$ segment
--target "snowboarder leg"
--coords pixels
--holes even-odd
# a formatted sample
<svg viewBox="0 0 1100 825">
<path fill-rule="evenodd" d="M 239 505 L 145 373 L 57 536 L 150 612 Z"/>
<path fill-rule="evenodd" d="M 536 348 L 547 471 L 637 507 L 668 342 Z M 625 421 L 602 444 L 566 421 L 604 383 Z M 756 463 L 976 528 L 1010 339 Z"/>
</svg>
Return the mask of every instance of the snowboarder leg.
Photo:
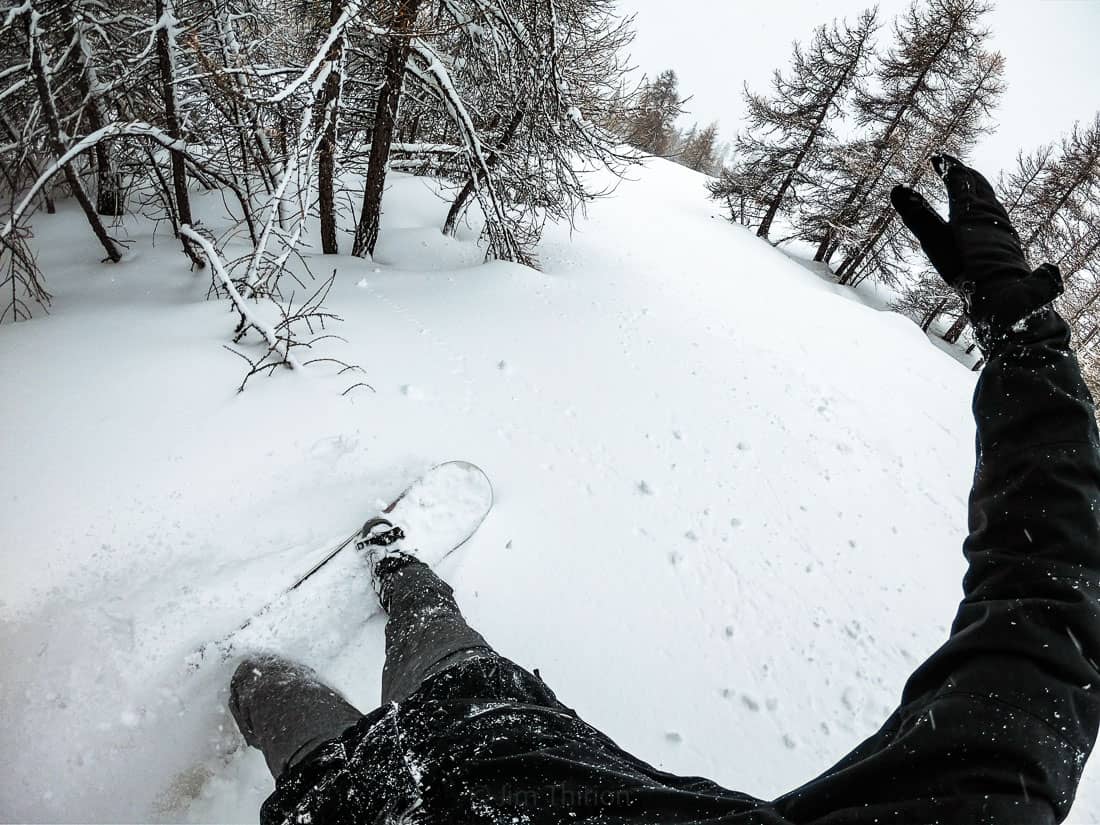
<svg viewBox="0 0 1100 825">
<path fill-rule="evenodd" d="M 386 657 L 382 680 L 382 703 L 400 702 L 412 695 L 426 680 L 452 666 L 480 656 L 500 660 L 481 635 L 468 626 L 455 601 L 452 589 L 425 564 L 407 553 L 395 552 L 372 561 L 372 577 L 381 603 L 388 615 L 386 630 Z M 229 707 L 248 745 L 261 749 L 274 778 L 303 761 L 318 746 L 339 736 L 365 716 L 332 688 L 323 683 L 312 669 L 274 655 L 250 657 L 238 666 L 231 682 Z"/>
<path fill-rule="evenodd" d="M 382 678 L 382 703 L 399 702 L 409 697 L 429 678 L 450 666 L 479 655 L 485 655 L 491 650 L 484 638 L 467 624 L 454 599 L 452 589 L 425 564 L 406 554 L 394 554 L 381 559 L 374 568 L 380 602 L 388 615 L 386 630 L 386 658 Z"/>
<path fill-rule="evenodd" d="M 274 656 L 249 657 L 238 666 L 231 681 L 229 707 L 245 740 L 251 746 L 261 750 L 274 778 L 295 766 L 319 745 L 338 736 L 362 719 L 363 715 L 337 692 L 323 683 L 311 668 Z"/>
</svg>

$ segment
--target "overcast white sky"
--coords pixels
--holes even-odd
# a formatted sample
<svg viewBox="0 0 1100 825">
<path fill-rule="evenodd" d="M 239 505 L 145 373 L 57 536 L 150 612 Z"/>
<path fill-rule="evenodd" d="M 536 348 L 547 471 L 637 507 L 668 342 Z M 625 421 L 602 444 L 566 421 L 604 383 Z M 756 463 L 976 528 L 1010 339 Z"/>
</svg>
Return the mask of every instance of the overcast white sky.
<svg viewBox="0 0 1100 825">
<path fill-rule="evenodd" d="M 692 95 L 689 120 L 720 121 L 723 138 L 730 139 L 740 127 L 743 110 L 740 90 L 745 82 L 754 90 L 765 90 L 773 69 L 785 67 L 793 40 L 807 40 L 816 26 L 840 17 L 852 18 L 872 3 L 868 0 L 645 0 L 619 0 L 624 12 L 636 14 L 637 38 L 632 49 L 633 63 L 651 77 L 667 67 L 677 70 L 683 93 Z M 1018 148 L 1029 148 L 1058 136 L 1076 121 L 1091 118 L 1100 108 L 1100 0 L 1001 0 L 988 20 L 993 32 L 993 47 L 1005 54 L 1007 89 L 998 112 L 999 130 L 983 140 L 972 156 L 973 164 L 992 174 L 1012 163 Z M 908 4 L 907 0 L 880 0 L 880 20 L 888 21 Z M 890 30 L 886 26 L 879 32 L 879 43 L 889 42 Z"/>
</svg>

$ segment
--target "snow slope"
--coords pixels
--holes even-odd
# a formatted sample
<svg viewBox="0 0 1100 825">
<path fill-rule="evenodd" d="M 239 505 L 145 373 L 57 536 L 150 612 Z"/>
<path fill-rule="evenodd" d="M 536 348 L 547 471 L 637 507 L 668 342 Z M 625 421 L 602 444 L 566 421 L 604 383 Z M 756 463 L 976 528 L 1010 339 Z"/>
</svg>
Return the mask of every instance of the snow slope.
<svg viewBox="0 0 1100 825">
<path fill-rule="evenodd" d="M 38 247 L 56 299 L 53 315 L 0 330 L 3 437 L 0 441 L 0 655 L 5 663 L 0 691 L 0 820 L 251 822 L 272 785 L 259 753 L 243 748 L 224 704 L 231 663 L 209 661 L 192 674 L 185 663 L 196 647 L 227 632 L 429 464 L 445 458 L 468 458 L 487 468 L 497 492 L 496 508 L 475 538 L 442 568 L 472 622 L 505 654 L 540 672 L 562 699 L 632 752 L 670 771 L 702 775 L 767 798 L 810 778 L 880 726 L 912 668 L 943 640 L 960 592 L 965 503 L 972 466 L 971 373 L 928 342 L 910 321 L 859 303 L 715 214 L 695 173 L 658 160 L 596 206 L 574 235 L 552 227 L 539 254 L 545 272 L 481 260 L 472 242 L 448 240 L 435 231 L 446 208 L 426 180 L 394 175 L 376 263 L 315 257 L 315 270 L 339 269 L 330 305 L 346 319 L 330 353 L 362 365 L 373 393 L 323 369 L 256 380 L 237 396 L 242 363 L 221 348 L 233 325 L 223 303 L 203 301 L 208 276 L 189 273 L 173 241 L 137 220 L 120 229 L 136 241 L 125 263 L 102 266 L 76 211 L 38 218 Z M 384 634 L 361 570 L 313 586 L 248 639 L 313 665 L 365 711 L 377 703 Z M 1073 821 L 1100 822 L 1100 799 L 1090 767 Z M 214 222 L 219 203 L 209 198 L 200 207 Z"/>
</svg>

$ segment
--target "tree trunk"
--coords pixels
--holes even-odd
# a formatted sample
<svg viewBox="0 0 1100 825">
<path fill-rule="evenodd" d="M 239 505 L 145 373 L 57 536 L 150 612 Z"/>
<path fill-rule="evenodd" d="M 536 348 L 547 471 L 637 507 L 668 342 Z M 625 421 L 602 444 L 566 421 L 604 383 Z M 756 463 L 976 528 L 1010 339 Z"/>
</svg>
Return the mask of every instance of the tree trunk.
<svg viewBox="0 0 1100 825">
<path fill-rule="evenodd" d="M 157 17 L 156 47 L 159 69 L 161 90 L 165 113 L 166 132 L 175 140 L 182 140 L 182 132 L 179 121 L 175 86 L 174 56 L 167 25 L 175 23 L 172 0 L 155 0 L 155 10 Z M 170 151 L 176 210 L 180 224 L 192 225 L 193 221 L 190 206 L 185 163 L 182 154 L 176 150 Z M 181 240 L 184 250 L 195 266 L 202 269 L 206 263 L 193 247 L 191 241 L 177 232 L 177 237 Z"/>
<path fill-rule="evenodd" d="M 326 57 L 330 65 L 330 70 L 318 102 L 318 117 L 323 119 L 324 131 L 319 148 L 318 171 L 318 188 L 322 250 L 324 254 L 338 254 L 338 249 L 335 204 L 335 186 L 336 146 L 342 76 L 341 63 L 343 47 L 343 35 L 333 42 Z M 330 27 L 335 25 L 343 12 L 343 0 L 332 0 L 330 7 Z"/>
<path fill-rule="evenodd" d="M 100 141 L 95 148 L 95 152 L 97 175 L 97 210 L 100 215 L 111 216 L 120 216 L 124 213 L 121 180 L 118 170 L 114 168 L 109 145 L 107 141 Z"/>
<path fill-rule="evenodd" d="M 969 324 L 969 320 L 965 313 L 962 313 L 944 335 L 944 340 L 952 344 L 957 343 L 962 333 Z"/>
<path fill-rule="evenodd" d="M 836 238 L 834 230 L 829 229 L 820 243 L 814 258 L 815 261 L 828 263 L 839 247 L 841 242 Z"/>
<path fill-rule="evenodd" d="M 373 255 L 378 236 L 381 216 L 381 204 L 393 135 L 401 98 L 405 67 L 409 54 L 408 34 L 412 31 L 422 0 L 399 0 L 391 27 L 391 33 L 384 69 L 383 83 L 379 91 L 362 208 L 353 246 L 352 254 L 358 257 Z"/>
<path fill-rule="evenodd" d="M 79 65 L 74 78 L 76 86 L 82 98 L 89 131 L 97 131 L 105 125 L 96 72 L 91 55 L 83 50 L 86 43 L 83 21 L 77 17 L 73 2 L 59 4 L 66 24 L 71 29 L 77 41 L 75 51 Z M 123 214 L 120 176 L 112 164 L 112 159 L 108 141 L 99 141 L 92 150 L 96 175 L 97 209 L 99 215 L 116 216 Z"/>
<path fill-rule="evenodd" d="M 757 236 L 766 239 L 786 193 L 793 184 L 795 178 L 802 164 L 816 140 L 822 126 L 835 99 L 847 82 L 856 65 L 854 60 L 851 65 L 833 87 L 820 111 L 808 136 L 795 159 L 788 173 L 772 201 L 757 231 Z"/>
<path fill-rule="evenodd" d="M 785 196 L 792 184 L 798 167 L 795 165 L 789 172 L 782 183 L 763 218 L 756 234 L 761 238 L 767 239 L 771 226 Z M 796 164 L 800 164 L 802 158 L 801 153 L 799 157 L 796 161 Z"/>
<path fill-rule="evenodd" d="M 49 81 L 45 57 L 40 45 L 32 14 L 28 13 L 25 18 L 26 30 L 30 52 L 30 60 L 36 88 L 48 130 L 48 137 L 53 151 L 59 159 L 67 152 L 66 140 L 63 135 L 58 114 Z M 112 262 L 118 262 L 122 257 L 116 243 L 107 233 L 70 162 L 64 165 L 63 170 L 67 183 L 85 215 L 94 233 Z"/>
<path fill-rule="evenodd" d="M 863 243 L 859 251 L 848 257 L 837 270 L 837 274 L 844 276 L 861 266 L 874 247 L 882 238 L 892 223 L 894 213 L 890 212 L 880 217 L 873 226 L 868 240 Z"/>
<path fill-rule="evenodd" d="M 928 311 L 922 319 L 920 327 L 922 331 L 927 333 L 935 321 L 946 307 L 949 299 L 943 297 L 932 310 Z"/>
</svg>

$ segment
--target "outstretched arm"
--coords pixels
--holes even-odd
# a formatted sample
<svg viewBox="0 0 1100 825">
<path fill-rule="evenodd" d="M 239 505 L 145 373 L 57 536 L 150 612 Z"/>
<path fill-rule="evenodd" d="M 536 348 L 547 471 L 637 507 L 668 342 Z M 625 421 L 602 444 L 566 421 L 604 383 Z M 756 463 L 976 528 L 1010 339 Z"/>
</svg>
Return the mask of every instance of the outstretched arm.
<svg viewBox="0 0 1100 825">
<path fill-rule="evenodd" d="M 1038 824 L 1060 822 L 1068 815 L 1087 758 L 1096 739 L 1100 708 L 1100 461 L 1093 404 L 1070 346 L 1068 326 L 1050 305 L 1062 288 L 1057 269 L 1045 264 L 1033 272 L 1026 265 L 1018 237 L 987 180 L 951 157 L 941 156 L 932 160 L 950 195 L 950 219 L 945 221 L 916 192 L 900 186 L 891 194 L 895 206 L 943 278 L 960 293 L 988 361 L 976 389 L 977 459 L 964 552 L 969 563 L 962 600 L 948 640 L 908 680 L 900 706 L 882 729 L 819 778 L 775 802 L 779 811 L 793 820 L 834 823 L 973 822 Z"/>
<path fill-rule="evenodd" d="M 973 691 L 977 698 L 1014 707 L 1041 722 L 1055 742 L 1019 742 L 1028 754 L 1005 753 L 1020 760 L 1021 783 L 1034 777 L 1035 791 L 1047 797 L 1062 820 L 1067 814 L 1083 765 L 1095 742 L 1100 711 L 1100 461 L 1094 406 L 1070 346 L 1070 329 L 1049 303 L 1062 290 L 1057 270 L 1047 264 L 1029 272 L 1014 229 L 985 178 L 948 157 L 936 161 L 950 195 L 951 221 L 931 218 L 931 209 L 914 192 L 894 192 L 895 204 L 947 281 L 962 293 L 988 361 L 976 388 L 977 462 L 969 512 L 970 533 L 963 547 L 969 566 L 950 641 L 910 678 L 903 703 L 950 691 Z M 1040 727 L 1032 735 L 1047 738 Z"/>
</svg>

